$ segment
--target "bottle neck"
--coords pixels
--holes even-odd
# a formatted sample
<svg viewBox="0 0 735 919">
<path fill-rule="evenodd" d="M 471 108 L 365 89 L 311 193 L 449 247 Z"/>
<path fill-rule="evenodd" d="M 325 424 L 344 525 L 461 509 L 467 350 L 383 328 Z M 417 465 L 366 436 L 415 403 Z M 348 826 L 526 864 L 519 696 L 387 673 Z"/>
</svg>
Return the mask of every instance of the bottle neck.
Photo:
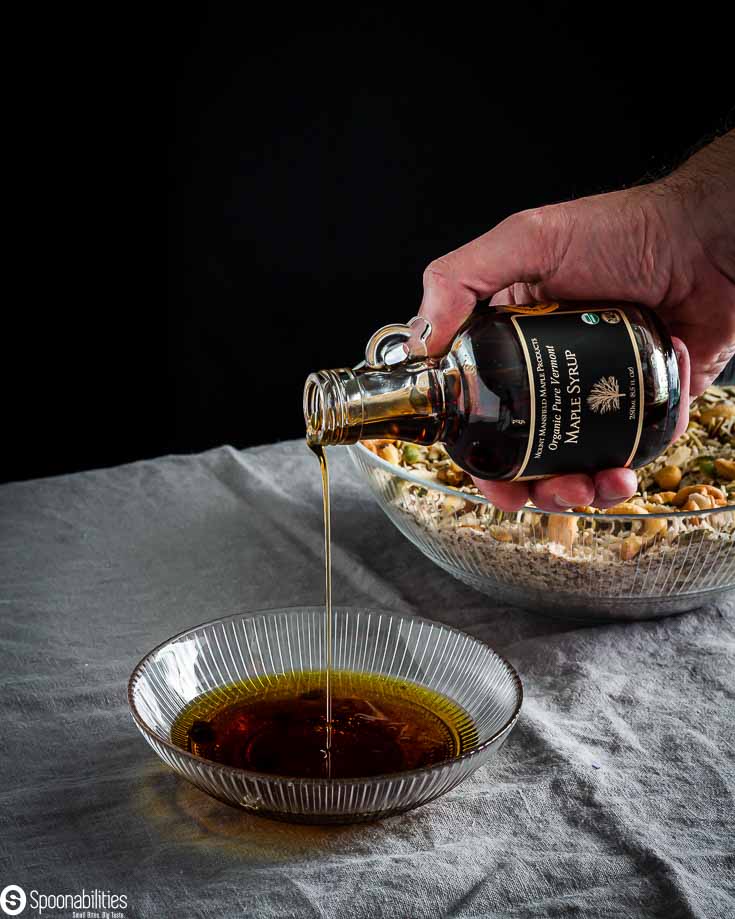
<svg viewBox="0 0 735 919">
<path fill-rule="evenodd" d="M 304 388 L 304 411 L 308 442 L 323 445 L 349 444 L 362 440 L 386 438 L 429 444 L 441 439 L 446 421 L 446 402 L 443 370 L 422 364 L 409 364 L 387 370 L 378 370 L 365 368 L 325 370 L 309 375 Z"/>
</svg>

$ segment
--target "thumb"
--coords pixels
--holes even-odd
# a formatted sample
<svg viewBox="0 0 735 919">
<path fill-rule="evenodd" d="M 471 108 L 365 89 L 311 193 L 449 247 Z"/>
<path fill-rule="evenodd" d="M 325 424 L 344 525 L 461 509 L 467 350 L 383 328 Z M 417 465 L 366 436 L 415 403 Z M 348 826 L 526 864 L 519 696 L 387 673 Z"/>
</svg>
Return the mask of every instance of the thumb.
<svg viewBox="0 0 735 919">
<path fill-rule="evenodd" d="M 516 282 L 540 283 L 552 276 L 560 263 L 565 247 L 566 232 L 559 205 L 520 212 L 508 218 L 484 235 L 432 262 L 423 273 L 424 293 L 419 314 L 431 322 L 432 330 L 428 345 L 430 355 L 434 356 L 445 353 L 457 331 L 480 299 L 488 298 Z"/>
<path fill-rule="evenodd" d="M 691 364 L 688 349 L 682 340 L 672 336 L 672 343 L 676 356 L 679 369 L 680 385 L 680 399 L 677 423 L 672 439 L 672 443 L 687 430 L 689 415 Z"/>
</svg>

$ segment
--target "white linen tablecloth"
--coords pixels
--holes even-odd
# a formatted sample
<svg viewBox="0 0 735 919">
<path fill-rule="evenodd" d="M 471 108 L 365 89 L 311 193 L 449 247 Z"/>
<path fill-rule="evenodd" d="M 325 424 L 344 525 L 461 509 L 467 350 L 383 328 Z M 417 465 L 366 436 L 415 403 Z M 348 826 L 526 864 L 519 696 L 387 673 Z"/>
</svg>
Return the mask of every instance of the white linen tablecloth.
<svg viewBox="0 0 735 919">
<path fill-rule="evenodd" d="M 127 710 L 126 681 L 137 660 L 154 645 L 188 626 L 235 611 L 323 602 L 322 523 L 318 466 L 302 442 L 289 442 L 239 452 L 225 447 L 194 456 L 175 456 L 109 469 L 0 487 L 0 677 L 2 684 L 0 887 L 11 884 L 48 894 L 100 889 L 127 896 L 126 917 L 401 917 L 702 917 L 735 917 L 735 820 L 733 752 L 735 748 L 735 607 L 732 600 L 667 620 L 586 627 L 504 607 L 462 585 L 421 556 L 383 517 L 342 450 L 330 450 L 333 486 L 334 600 L 340 604 L 410 611 L 451 623 L 489 642 L 512 661 L 524 679 L 526 698 L 519 725 L 497 760 L 443 798 L 419 810 L 374 824 L 331 828 L 292 826 L 245 815 L 209 798 L 161 765 L 139 735 Z"/>
</svg>

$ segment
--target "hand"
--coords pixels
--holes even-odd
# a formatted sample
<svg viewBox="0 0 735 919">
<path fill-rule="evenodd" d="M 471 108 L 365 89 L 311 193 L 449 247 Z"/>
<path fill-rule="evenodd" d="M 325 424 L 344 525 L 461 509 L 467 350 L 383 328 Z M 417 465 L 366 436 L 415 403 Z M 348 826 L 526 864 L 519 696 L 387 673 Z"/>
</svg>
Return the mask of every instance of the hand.
<svg viewBox="0 0 735 919">
<path fill-rule="evenodd" d="M 681 407 L 675 438 L 687 428 L 689 395 L 698 395 L 713 381 L 735 351 L 735 137 L 733 131 L 694 156 L 680 170 L 660 182 L 515 214 L 482 236 L 431 263 L 424 273 L 424 294 L 420 314 L 433 324 L 428 353 L 442 355 L 478 300 L 491 297 L 491 304 L 530 303 L 553 299 L 617 300 L 642 303 L 657 310 L 672 334 L 681 376 Z M 628 498 L 638 488 L 635 473 L 628 468 L 602 470 L 593 477 L 581 474 L 564 475 L 528 483 L 510 483 L 475 480 L 477 487 L 498 507 L 509 512 L 523 506 L 530 497 L 536 506 L 548 512 L 585 504 L 608 508 Z"/>
</svg>

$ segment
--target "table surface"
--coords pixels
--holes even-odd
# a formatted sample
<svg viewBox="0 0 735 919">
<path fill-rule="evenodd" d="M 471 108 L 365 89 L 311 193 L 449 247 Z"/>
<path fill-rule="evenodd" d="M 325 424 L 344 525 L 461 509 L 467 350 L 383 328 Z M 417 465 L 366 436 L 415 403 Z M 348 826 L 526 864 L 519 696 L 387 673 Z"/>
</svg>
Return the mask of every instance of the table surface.
<svg viewBox="0 0 735 919">
<path fill-rule="evenodd" d="M 0 634 L 3 724 L 0 856 L 0 888 L 10 883 L 43 893 L 75 893 L 96 888 L 127 896 L 126 917 L 534 917 L 573 916 L 718 917 L 735 915 L 734 869 L 735 611 L 732 600 L 666 620 L 583 628 L 499 605 L 454 580 L 422 556 L 383 516 L 342 450 L 332 449 L 334 602 L 408 611 L 452 623 L 489 642 L 512 661 L 524 679 L 526 697 L 520 723 L 499 757 L 449 794 L 417 811 L 365 826 L 322 828 L 281 824 L 238 812 L 207 797 L 163 766 L 140 737 L 126 708 L 126 681 L 135 663 L 151 647 L 184 628 L 233 611 L 320 603 L 323 599 L 322 526 L 317 464 L 302 443 L 289 442 L 240 452 L 225 447 L 194 456 L 178 456 L 0 488 Z"/>
</svg>

